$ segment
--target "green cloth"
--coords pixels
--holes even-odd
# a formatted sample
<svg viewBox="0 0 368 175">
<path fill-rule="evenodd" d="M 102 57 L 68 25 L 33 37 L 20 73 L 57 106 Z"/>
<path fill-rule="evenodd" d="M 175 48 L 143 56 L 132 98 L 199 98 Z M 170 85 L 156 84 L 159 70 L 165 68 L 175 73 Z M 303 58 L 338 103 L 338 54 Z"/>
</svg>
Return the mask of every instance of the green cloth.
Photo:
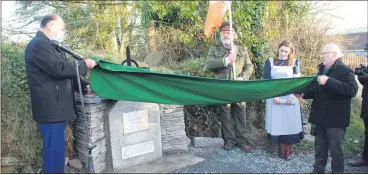
<svg viewBox="0 0 368 175">
<path fill-rule="evenodd" d="M 145 102 L 165 104 L 192 105 L 200 105 L 223 104 L 233 103 L 265 99 L 280 96 L 312 90 L 317 87 L 316 76 L 308 77 L 268 80 L 253 80 L 243 81 L 218 79 L 190 76 L 164 73 L 152 71 L 135 67 L 130 67 L 112 63 L 94 58 L 99 64 L 92 69 L 90 77 L 90 84 L 91 88 L 100 98 L 141 102 Z"/>
</svg>

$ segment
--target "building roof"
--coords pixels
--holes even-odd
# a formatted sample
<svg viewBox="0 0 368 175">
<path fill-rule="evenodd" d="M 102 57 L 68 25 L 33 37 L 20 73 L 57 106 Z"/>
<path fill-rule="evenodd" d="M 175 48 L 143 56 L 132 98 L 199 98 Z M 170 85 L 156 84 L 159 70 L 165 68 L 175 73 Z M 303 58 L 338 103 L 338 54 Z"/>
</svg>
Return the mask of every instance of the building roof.
<svg viewBox="0 0 368 175">
<path fill-rule="evenodd" d="M 345 43 L 344 42 L 345 48 L 345 50 L 363 50 L 363 49 L 365 45 L 368 41 L 368 32 L 359 32 L 355 33 L 351 33 L 345 34 L 342 36 L 347 37 L 348 40 L 353 40 L 351 44 Z"/>
</svg>

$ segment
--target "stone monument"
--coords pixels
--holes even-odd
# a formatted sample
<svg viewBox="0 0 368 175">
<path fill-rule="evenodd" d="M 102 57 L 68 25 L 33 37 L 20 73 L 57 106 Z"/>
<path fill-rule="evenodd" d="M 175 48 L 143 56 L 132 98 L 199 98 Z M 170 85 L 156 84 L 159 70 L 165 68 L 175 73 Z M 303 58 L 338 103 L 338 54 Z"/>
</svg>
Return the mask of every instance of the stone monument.
<svg viewBox="0 0 368 175">
<path fill-rule="evenodd" d="M 88 129 L 92 129 L 89 139 L 87 136 L 84 121 L 83 113 L 79 97 L 79 95 L 76 95 L 77 107 L 78 114 L 76 119 L 73 123 L 73 130 L 75 147 L 78 157 L 86 167 L 88 152 L 85 146 L 90 142 L 97 146 L 92 150 L 93 170 L 94 173 L 115 172 L 122 172 L 129 171 L 136 166 L 140 165 L 143 166 L 150 162 L 155 163 L 164 161 L 163 157 L 163 153 L 178 153 L 187 152 L 190 141 L 185 132 L 184 115 L 183 106 L 179 105 L 168 105 L 138 102 L 108 100 L 89 95 L 84 96 L 85 109 Z"/>
<path fill-rule="evenodd" d="M 161 133 L 160 120 L 159 105 L 152 103 L 148 103 L 124 101 L 118 101 L 111 109 L 108 115 L 109 134 L 110 148 L 111 155 L 110 159 L 113 171 L 121 170 L 128 167 L 145 163 L 158 159 L 162 157 L 162 148 Z"/>
</svg>

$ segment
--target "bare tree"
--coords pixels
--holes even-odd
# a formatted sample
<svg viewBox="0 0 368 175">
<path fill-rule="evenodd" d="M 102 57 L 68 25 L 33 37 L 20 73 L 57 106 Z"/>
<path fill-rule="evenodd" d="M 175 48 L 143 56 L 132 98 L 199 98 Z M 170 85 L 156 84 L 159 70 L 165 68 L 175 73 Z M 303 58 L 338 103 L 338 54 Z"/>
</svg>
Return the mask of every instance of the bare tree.
<svg viewBox="0 0 368 175">
<path fill-rule="evenodd" d="M 297 15 L 291 15 L 295 18 L 289 18 L 290 11 L 286 9 L 285 1 L 278 1 L 273 4 L 271 11 L 273 10 L 277 12 L 276 14 L 267 13 L 265 16 L 264 28 L 263 33 L 268 36 L 272 50 L 276 51 L 279 43 L 283 40 L 287 39 L 292 41 L 294 43 L 296 50 L 296 56 L 302 63 L 302 74 L 307 75 L 315 74 L 317 70 L 316 66 L 320 61 L 320 55 L 319 57 L 320 49 L 327 43 L 332 42 L 338 44 L 343 48 L 342 42 L 348 40 L 341 35 L 328 35 L 332 27 L 332 20 L 335 20 L 341 17 L 332 15 L 331 11 L 335 9 L 331 6 L 331 2 L 298 2 L 303 10 L 299 11 Z"/>
</svg>

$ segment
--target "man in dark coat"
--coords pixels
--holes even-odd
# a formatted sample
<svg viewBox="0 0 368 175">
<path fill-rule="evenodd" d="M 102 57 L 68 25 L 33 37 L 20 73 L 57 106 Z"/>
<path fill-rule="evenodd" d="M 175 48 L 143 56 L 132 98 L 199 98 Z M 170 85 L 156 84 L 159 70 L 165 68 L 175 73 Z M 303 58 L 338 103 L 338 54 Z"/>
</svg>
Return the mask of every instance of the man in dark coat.
<svg viewBox="0 0 368 175">
<path fill-rule="evenodd" d="M 342 147 L 346 130 L 350 123 L 351 100 L 357 93 L 358 87 L 353 70 L 352 70 L 342 62 L 341 58 L 343 55 L 339 47 L 334 44 L 327 44 L 322 50 L 321 56 L 322 58 L 322 64 L 319 65 L 319 71 L 317 80 L 319 85 L 319 88 L 313 91 L 307 92 L 300 96 L 306 99 L 313 99 L 310 113 L 309 122 L 315 125 L 315 160 L 313 173 L 324 173 L 328 158 L 328 153 L 329 151 L 332 159 L 331 164 L 332 173 L 344 173 L 344 157 Z"/>
<path fill-rule="evenodd" d="M 62 39 L 64 35 L 65 25 L 61 17 L 54 14 L 45 15 L 41 22 L 40 29 L 32 40 L 28 44 L 25 49 L 25 59 L 26 71 L 31 97 L 33 119 L 37 122 L 41 132 L 43 141 L 42 145 L 43 149 L 43 173 L 64 173 L 65 156 L 64 153 L 64 132 L 66 121 L 73 120 L 76 114 L 75 109 L 73 80 L 76 80 L 77 75 L 75 62 L 71 62 L 62 57 L 61 53 L 51 45 L 51 40 L 58 40 Z M 95 60 L 88 59 L 78 61 L 79 74 L 87 74 L 88 69 L 92 69 L 96 64 Z M 83 83 L 83 89 L 86 89 L 86 83 Z"/>
<path fill-rule="evenodd" d="M 363 120 L 365 128 L 365 138 L 364 149 L 362 155 L 362 160 L 359 161 L 354 163 L 350 163 L 351 166 L 355 167 L 364 166 L 368 166 L 368 69 L 367 71 L 368 68 L 365 68 L 367 69 L 357 76 L 359 81 L 363 86 L 362 95 L 362 105 L 361 114 L 360 116 Z M 367 42 L 364 48 L 367 64 L 368 62 L 368 44 Z"/>
</svg>

